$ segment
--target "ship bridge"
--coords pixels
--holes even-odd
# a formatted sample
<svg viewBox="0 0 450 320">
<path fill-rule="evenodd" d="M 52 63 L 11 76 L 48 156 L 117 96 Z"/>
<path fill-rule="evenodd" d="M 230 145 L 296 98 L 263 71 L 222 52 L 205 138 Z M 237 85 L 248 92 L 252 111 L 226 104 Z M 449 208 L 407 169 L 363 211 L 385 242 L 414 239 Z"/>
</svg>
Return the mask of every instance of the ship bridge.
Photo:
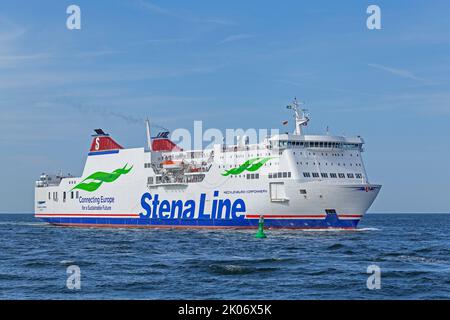
<svg viewBox="0 0 450 320">
<path fill-rule="evenodd" d="M 345 137 L 341 136 L 319 135 L 304 135 L 300 136 L 295 134 L 282 134 L 280 135 L 275 135 L 269 139 L 269 143 L 272 148 L 286 149 L 287 148 L 304 148 L 327 149 L 346 149 L 363 151 L 364 140 L 360 137 Z"/>
</svg>

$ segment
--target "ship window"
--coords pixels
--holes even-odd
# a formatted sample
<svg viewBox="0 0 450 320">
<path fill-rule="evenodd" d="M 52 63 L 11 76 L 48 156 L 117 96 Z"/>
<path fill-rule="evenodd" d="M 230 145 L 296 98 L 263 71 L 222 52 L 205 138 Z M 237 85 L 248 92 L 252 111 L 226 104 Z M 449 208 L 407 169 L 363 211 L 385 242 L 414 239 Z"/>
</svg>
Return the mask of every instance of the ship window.
<svg viewBox="0 0 450 320">
<path fill-rule="evenodd" d="M 328 174 L 326 173 L 321 173 L 321 177 L 324 178 L 328 178 Z"/>
<path fill-rule="evenodd" d="M 354 178 L 354 174 L 352 173 L 348 173 L 347 176 L 349 178 Z"/>
<path fill-rule="evenodd" d="M 330 173 L 330 177 L 333 178 L 337 178 L 337 177 L 336 173 Z"/>
<path fill-rule="evenodd" d="M 283 178 L 287 178 L 287 172 L 283 172 Z"/>
<path fill-rule="evenodd" d="M 51 193 L 49 191 L 48 196 L 49 201 L 51 198 Z"/>
<path fill-rule="evenodd" d="M 303 176 L 306 178 L 310 177 L 310 173 L 308 172 L 303 172 Z"/>
<path fill-rule="evenodd" d="M 327 215 L 330 214 L 336 214 L 336 210 L 334 209 L 326 209 L 325 211 Z"/>
<path fill-rule="evenodd" d="M 153 177 L 148 177 L 148 184 L 153 184 Z"/>
<path fill-rule="evenodd" d="M 345 178 L 345 174 L 343 173 L 339 173 L 338 176 L 339 174 L 339 178 Z"/>
<path fill-rule="evenodd" d="M 79 196 L 79 191 L 76 191 L 76 197 L 78 200 Z"/>
<path fill-rule="evenodd" d="M 288 176 L 290 179 L 291 176 L 291 172 L 288 172 Z"/>
<path fill-rule="evenodd" d="M 357 173 L 355 174 L 356 178 L 361 179 L 362 178 L 362 174 Z"/>
<path fill-rule="evenodd" d="M 75 192 L 71 191 L 71 199 L 74 199 L 74 193 Z"/>
<path fill-rule="evenodd" d="M 313 172 L 312 175 L 314 178 L 318 178 L 319 176 L 320 175 L 316 172 Z"/>
<path fill-rule="evenodd" d="M 272 178 L 272 173 L 269 173 L 268 176 L 268 178 Z"/>
<path fill-rule="evenodd" d="M 307 193 L 306 189 L 300 189 L 300 194 L 307 194 Z"/>
</svg>

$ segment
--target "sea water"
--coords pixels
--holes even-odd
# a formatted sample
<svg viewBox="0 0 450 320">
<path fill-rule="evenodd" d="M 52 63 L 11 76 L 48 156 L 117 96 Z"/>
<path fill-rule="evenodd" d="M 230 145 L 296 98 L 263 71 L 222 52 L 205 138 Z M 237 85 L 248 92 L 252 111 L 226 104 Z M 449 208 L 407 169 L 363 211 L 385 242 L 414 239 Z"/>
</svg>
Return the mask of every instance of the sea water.
<svg viewBox="0 0 450 320">
<path fill-rule="evenodd" d="M 255 239 L 256 230 L 124 229 L 76 228 L 51 226 L 25 214 L 0 214 L 0 299 L 7 299 L 388 299 L 450 299 L 450 214 L 369 214 L 364 217 L 358 229 L 353 231 L 336 231 L 266 230 L 267 239 Z M 367 285 L 372 275 L 370 265 L 380 269 L 379 289 Z M 72 270 L 79 270 L 79 289 L 67 285 Z"/>
</svg>

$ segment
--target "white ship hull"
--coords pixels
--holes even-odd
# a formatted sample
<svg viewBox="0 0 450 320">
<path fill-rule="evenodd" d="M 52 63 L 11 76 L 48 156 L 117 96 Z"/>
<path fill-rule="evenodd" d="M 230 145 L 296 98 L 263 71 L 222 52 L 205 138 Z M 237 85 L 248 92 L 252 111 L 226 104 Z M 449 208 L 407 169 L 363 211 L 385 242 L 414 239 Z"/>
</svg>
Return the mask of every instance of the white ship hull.
<svg viewBox="0 0 450 320">
<path fill-rule="evenodd" d="M 302 128 L 309 120 L 295 105 L 289 107 L 295 111 L 296 127 L 294 134 L 284 134 L 271 137 L 258 144 L 239 143 L 231 146 L 216 144 L 213 149 L 183 151 L 168 138 L 168 132 L 162 132 L 152 140 L 150 136 L 150 127 L 147 121 L 148 148 L 125 149 L 100 129 L 96 130 L 81 178 L 43 175 L 36 183 L 35 196 L 35 216 L 52 224 L 70 226 L 140 227 L 256 227 L 260 217 L 264 217 L 267 228 L 356 228 L 360 220 L 376 198 L 381 186 L 369 183 L 362 159 L 363 141 L 360 137 L 347 138 L 339 136 L 302 134 Z"/>
<path fill-rule="evenodd" d="M 266 226 L 272 228 L 355 228 L 376 197 L 380 189 L 380 185 L 372 185 L 358 181 L 340 181 L 318 180 L 306 181 L 300 178 L 300 171 L 290 168 L 291 178 L 268 178 L 267 168 L 262 168 L 258 179 L 247 179 L 245 174 L 240 177 L 224 177 L 221 170 L 214 163 L 202 183 L 165 183 L 148 185 L 149 169 L 144 167 L 146 154 L 143 148 L 122 150 L 118 153 L 92 155 L 88 157 L 83 178 L 95 172 L 111 172 L 126 165 L 132 170 L 110 183 L 104 182 L 97 190 L 90 192 L 71 188 L 82 182 L 82 178 L 64 178 L 58 186 L 36 188 L 36 217 L 53 224 L 71 226 L 140 227 L 256 227 L 260 216 L 264 217 Z M 157 196 L 159 202 L 156 207 L 153 202 Z M 55 201 L 52 196 L 58 191 L 58 196 Z M 61 193 L 66 192 L 64 201 Z M 216 209 L 212 208 L 215 201 Z M 195 208 L 189 207 L 193 203 Z"/>
</svg>

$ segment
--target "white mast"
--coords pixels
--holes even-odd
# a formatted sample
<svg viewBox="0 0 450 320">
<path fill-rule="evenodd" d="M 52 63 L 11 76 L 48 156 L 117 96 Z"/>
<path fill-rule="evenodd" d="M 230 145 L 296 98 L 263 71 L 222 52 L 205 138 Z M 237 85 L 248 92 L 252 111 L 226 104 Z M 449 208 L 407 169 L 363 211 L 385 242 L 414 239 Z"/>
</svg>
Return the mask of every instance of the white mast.
<svg viewBox="0 0 450 320">
<path fill-rule="evenodd" d="M 148 117 L 145 122 L 146 122 L 146 128 L 147 144 L 148 148 L 151 153 L 152 151 L 151 139 L 150 130 L 150 123 Z"/>
<path fill-rule="evenodd" d="M 300 110 L 299 105 L 304 103 L 300 102 L 300 104 L 295 97 L 294 100 L 292 104 L 287 106 L 287 108 L 294 111 L 295 115 L 295 129 L 294 134 L 297 135 L 302 135 L 302 126 L 307 124 L 308 123 L 310 119 L 309 118 L 306 114 L 307 109 L 301 109 Z"/>
</svg>

